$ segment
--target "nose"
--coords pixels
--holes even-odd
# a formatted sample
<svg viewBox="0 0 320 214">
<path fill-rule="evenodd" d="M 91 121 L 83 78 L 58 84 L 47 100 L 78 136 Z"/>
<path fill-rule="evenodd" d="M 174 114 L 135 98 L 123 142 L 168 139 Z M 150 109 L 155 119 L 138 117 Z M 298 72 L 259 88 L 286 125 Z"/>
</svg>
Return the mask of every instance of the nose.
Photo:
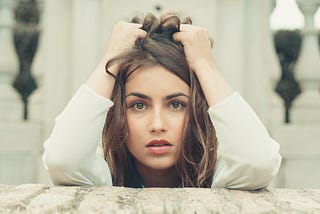
<svg viewBox="0 0 320 214">
<path fill-rule="evenodd" d="M 163 113 L 161 109 L 154 109 L 152 112 L 151 117 L 150 115 L 150 120 L 148 128 L 151 133 L 154 134 L 158 135 L 167 132 L 167 127 L 168 129 L 166 122 L 164 112 Z"/>
</svg>

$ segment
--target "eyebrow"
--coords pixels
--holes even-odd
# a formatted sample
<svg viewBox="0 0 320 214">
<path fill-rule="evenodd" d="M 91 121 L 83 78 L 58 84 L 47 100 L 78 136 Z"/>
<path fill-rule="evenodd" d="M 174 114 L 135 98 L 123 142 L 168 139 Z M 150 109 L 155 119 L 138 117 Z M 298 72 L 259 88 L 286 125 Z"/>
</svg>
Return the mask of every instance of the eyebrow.
<svg viewBox="0 0 320 214">
<path fill-rule="evenodd" d="M 151 100 L 151 97 L 148 96 L 141 93 L 136 92 L 132 92 L 128 94 L 127 93 L 126 97 L 131 96 L 135 96 L 140 98 L 145 99 Z"/>
<path fill-rule="evenodd" d="M 177 97 L 182 96 L 187 97 L 189 99 L 191 98 L 187 95 L 183 93 L 176 93 L 174 94 L 168 95 L 164 98 L 167 100 Z"/>
<path fill-rule="evenodd" d="M 151 97 L 148 96 L 144 94 L 137 92 L 132 92 L 128 94 L 127 93 L 126 97 L 131 96 L 135 96 L 140 98 L 143 99 L 151 100 Z M 173 94 L 172 94 L 165 96 L 165 100 L 169 100 L 176 97 L 183 96 L 188 98 L 189 99 L 191 98 L 187 95 L 183 93 L 175 93 Z"/>
</svg>

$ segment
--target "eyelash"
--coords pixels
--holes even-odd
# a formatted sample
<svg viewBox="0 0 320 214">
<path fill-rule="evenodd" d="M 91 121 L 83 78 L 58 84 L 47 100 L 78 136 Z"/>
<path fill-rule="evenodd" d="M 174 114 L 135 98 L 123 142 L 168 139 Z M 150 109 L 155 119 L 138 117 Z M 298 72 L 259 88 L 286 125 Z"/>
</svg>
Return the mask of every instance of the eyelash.
<svg viewBox="0 0 320 214">
<path fill-rule="evenodd" d="M 172 101 L 171 103 L 170 101 L 169 107 L 170 109 L 180 111 L 178 110 L 182 110 L 186 108 L 186 104 L 184 102 L 178 101 Z M 172 108 L 172 105 L 177 103 L 179 106 L 179 108 Z"/>
<path fill-rule="evenodd" d="M 175 111 L 180 111 L 186 108 L 187 104 L 181 101 L 174 100 L 170 102 L 168 106 L 169 109 Z M 130 106 L 131 109 L 138 111 L 142 111 L 146 109 L 148 109 L 148 107 L 146 103 L 142 101 L 139 101 L 132 103 Z M 177 108 L 173 108 L 172 104 L 177 104 L 180 106 Z M 137 108 L 137 104 L 138 105 L 141 104 L 143 105 L 143 108 Z"/>
<path fill-rule="evenodd" d="M 146 109 L 147 108 L 145 103 L 141 101 L 139 101 L 132 103 L 130 106 L 130 108 L 137 111 L 141 111 Z M 142 109 L 137 108 L 138 103 L 139 104 L 143 104 L 144 106 L 144 108 Z"/>
</svg>

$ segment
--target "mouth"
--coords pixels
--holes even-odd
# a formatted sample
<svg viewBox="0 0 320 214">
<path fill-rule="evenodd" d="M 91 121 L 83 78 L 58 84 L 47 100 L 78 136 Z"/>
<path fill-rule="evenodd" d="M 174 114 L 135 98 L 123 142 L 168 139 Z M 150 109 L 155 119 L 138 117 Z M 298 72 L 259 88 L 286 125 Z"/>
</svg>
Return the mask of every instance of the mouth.
<svg viewBox="0 0 320 214">
<path fill-rule="evenodd" d="M 158 155 L 167 153 L 172 148 L 170 147 L 174 146 L 167 141 L 162 139 L 160 140 L 153 140 L 148 143 L 145 147 L 146 147 L 148 152 L 152 154 Z"/>
</svg>

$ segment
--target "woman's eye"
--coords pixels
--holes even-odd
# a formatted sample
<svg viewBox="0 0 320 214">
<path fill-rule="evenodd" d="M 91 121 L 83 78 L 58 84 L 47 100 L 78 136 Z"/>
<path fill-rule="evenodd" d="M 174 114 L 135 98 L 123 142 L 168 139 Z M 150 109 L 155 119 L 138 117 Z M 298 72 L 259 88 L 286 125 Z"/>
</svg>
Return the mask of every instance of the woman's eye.
<svg viewBox="0 0 320 214">
<path fill-rule="evenodd" d="M 136 102 L 132 104 L 131 107 L 132 109 L 137 110 L 143 110 L 147 108 L 145 104 L 146 103 L 140 102 Z"/>
<path fill-rule="evenodd" d="M 185 108 L 187 106 L 185 104 L 179 101 L 174 101 L 170 103 L 169 108 L 175 110 L 181 110 Z"/>
</svg>

